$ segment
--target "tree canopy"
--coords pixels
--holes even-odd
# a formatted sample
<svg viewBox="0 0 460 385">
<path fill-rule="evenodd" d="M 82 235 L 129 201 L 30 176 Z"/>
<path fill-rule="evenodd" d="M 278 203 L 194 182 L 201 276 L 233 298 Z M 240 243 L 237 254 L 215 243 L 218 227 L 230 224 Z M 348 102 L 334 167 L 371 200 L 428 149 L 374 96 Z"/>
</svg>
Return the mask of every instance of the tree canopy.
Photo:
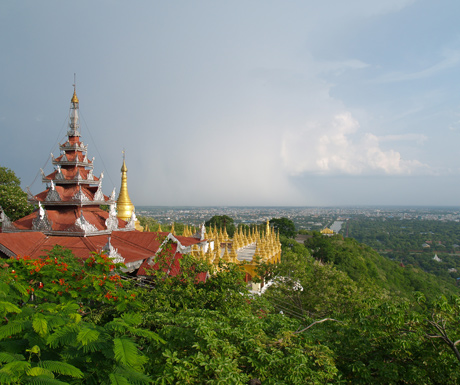
<svg viewBox="0 0 460 385">
<path fill-rule="evenodd" d="M 230 237 L 233 237 L 233 235 L 236 229 L 233 218 L 230 217 L 226 215 L 217 215 L 212 217 L 212 218 L 205 222 L 205 226 L 208 227 L 212 227 L 216 226 L 218 230 L 219 229 L 223 229 L 226 228 L 227 232 Z"/>
<path fill-rule="evenodd" d="M 275 231 L 279 231 L 280 235 L 290 238 L 294 238 L 296 234 L 296 230 L 294 222 L 287 218 L 284 217 L 280 218 L 274 218 L 270 219 L 269 223 L 273 227 Z"/>
<path fill-rule="evenodd" d="M 260 271 L 267 284 L 260 296 L 248 292 L 240 266 L 230 263 L 220 263 L 217 267 L 192 256 L 182 256 L 179 274 L 171 276 L 168 268 L 171 256 L 168 243 L 156 257 L 156 268 L 147 268 L 148 279 L 141 284 L 122 273 L 120 264 L 116 264 L 104 254 L 93 254 L 84 261 L 77 260 L 70 251 L 58 247 L 37 260 L 21 256 L 5 260 L 0 271 L 0 384 L 36 383 L 41 384 L 245 384 L 249 383 L 278 384 L 459 384 L 460 354 L 458 350 L 460 309 L 458 289 L 442 295 L 444 288 L 434 283 L 420 288 L 431 296 L 414 290 L 412 276 L 392 260 L 387 265 L 369 248 L 355 241 L 334 237 L 318 238 L 307 247 L 282 236 L 283 251 L 281 263 L 262 265 Z M 196 280 L 197 275 L 205 271 L 209 273 L 206 282 Z M 328 249 L 318 260 L 313 256 L 321 247 Z M 419 280 L 429 280 L 429 274 L 418 271 Z"/>
<path fill-rule="evenodd" d="M 33 206 L 28 203 L 27 198 L 27 194 L 20 188 L 20 180 L 11 169 L 4 167 L 0 167 L 0 205 L 3 209 L 6 215 L 13 221 L 29 214 L 33 211 Z"/>
</svg>

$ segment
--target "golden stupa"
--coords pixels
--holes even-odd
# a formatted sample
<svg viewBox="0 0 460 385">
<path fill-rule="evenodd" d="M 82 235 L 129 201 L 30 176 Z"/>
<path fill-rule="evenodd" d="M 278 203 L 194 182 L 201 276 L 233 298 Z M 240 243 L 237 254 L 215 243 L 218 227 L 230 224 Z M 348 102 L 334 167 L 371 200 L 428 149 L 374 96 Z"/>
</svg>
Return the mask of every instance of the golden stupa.
<svg viewBox="0 0 460 385">
<path fill-rule="evenodd" d="M 121 186 L 119 195 L 117 201 L 117 214 L 118 218 L 126 221 L 130 220 L 135 211 L 134 206 L 130 199 L 128 191 L 127 178 L 127 171 L 128 171 L 125 160 L 125 154 L 123 150 L 123 162 L 121 170 Z M 140 225 L 138 220 L 136 218 L 135 224 L 135 228 L 140 231 L 143 231 L 143 229 Z"/>
</svg>

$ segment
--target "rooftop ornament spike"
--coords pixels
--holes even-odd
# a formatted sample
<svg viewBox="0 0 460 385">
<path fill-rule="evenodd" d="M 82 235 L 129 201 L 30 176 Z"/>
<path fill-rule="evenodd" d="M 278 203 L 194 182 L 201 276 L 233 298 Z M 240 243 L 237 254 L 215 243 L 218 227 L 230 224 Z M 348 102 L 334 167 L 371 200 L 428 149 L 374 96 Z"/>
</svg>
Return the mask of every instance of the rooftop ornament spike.
<svg viewBox="0 0 460 385">
<path fill-rule="evenodd" d="M 125 259 L 118 253 L 118 249 L 114 248 L 111 243 L 111 236 L 110 238 L 109 236 L 108 241 L 102 250 L 108 253 L 108 257 L 115 263 L 124 263 Z"/>
<path fill-rule="evenodd" d="M 32 220 L 32 230 L 37 231 L 50 231 L 52 227 L 47 215 L 46 209 L 42 206 L 41 202 L 39 202 L 39 207 L 38 209 L 36 218 Z"/>
</svg>

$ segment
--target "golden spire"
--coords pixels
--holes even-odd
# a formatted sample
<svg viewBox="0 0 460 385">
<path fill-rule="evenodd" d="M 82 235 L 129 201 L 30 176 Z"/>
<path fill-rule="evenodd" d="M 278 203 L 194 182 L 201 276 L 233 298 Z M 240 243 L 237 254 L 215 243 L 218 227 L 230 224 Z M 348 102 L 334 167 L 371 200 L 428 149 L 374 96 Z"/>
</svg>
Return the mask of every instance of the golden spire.
<svg viewBox="0 0 460 385">
<path fill-rule="evenodd" d="M 237 255 L 238 257 L 237 251 L 235 247 L 232 247 L 230 254 L 230 261 L 234 263 L 238 263 L 238 262 Z"/>
<path fill-rule="evenodd" d="M 71 100 L 71 103 L 79 103 L 78 96 L 77 98 L 76 91 L 76 75 L 74 72 L 74 85 L 73 83 L 74 91 L 73 96 Z"/>
<path fill-rule="evenodd" d="M 79 102 L 78 98 L 76 94 L 76 90 L 74 88 L 73 98 L 72 96 L 71 103 L 79 103 Z"/>
<path fill-rule="evenodd" d="M 171 227 L 171 231 L 170 231 L 172 235 L 175 235 L 175 223 L 173 222 Z"/>
<path fill-rule="evenodd" d="M 121 186 L 120 191 L 117 202 L 117 206 L 118 212 L 117 216 L 121 219 L 128 221 L 131 217 L 132 213 L 134 209 L 134 206 L 131 201 L 128 193 L 127 178 L 127 172 L 128 170 L 125 161 L 125 152 L 123 149 L 123 162 L 121 170 L 122 175 L 121 176 Z"/>
</svg>

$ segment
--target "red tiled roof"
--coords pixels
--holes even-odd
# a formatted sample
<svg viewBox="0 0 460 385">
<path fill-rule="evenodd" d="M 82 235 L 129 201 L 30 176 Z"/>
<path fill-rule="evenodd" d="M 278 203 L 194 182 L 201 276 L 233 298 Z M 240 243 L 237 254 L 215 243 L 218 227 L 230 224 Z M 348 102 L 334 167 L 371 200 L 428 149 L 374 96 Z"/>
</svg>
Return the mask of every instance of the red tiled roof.
<svg viewBox="0 0 460 385">
<path fill-rule="evenodd" d="M 74 185 L 55 185 L 55 189 L 60 195 L 62 201 L 70 201 L 79 189 L 79 187 Z M 91 186 L 80 185 L 82 192 L 92 201 L 97 190 L 97 186 Z M 38 201 L 45 202 L 47 196 L 50 189 L 47 189 L 34 196 Z M 104 201 L 108 201 L 110 198 L 104 195 Z"/>
<path fill-rule="evenodd" d="M 157 233 L 132 231 L 128 232 L 120 231 L 115 231 L 110 235 L 102 235 L 87 237 L 61 236 L 47 236 L 40 232 L 0 233 L 0 251 L 3 247 L 11 254 L 36 258 L 44 256 L 56 245 L 70 249 L 77 258 L 86 259 L 90 256 L 92 252 L 100 252 L 107 243 L 110 236 L 110 243 L 125 260 L 126 264 L 138 261 L 143 261 L 137 275 L 146 275 L 146 269 L 151 268 L 158 270 L 160 266 L 157 260 L 152 266 L 148 265 L 149 258 L 154 257 L 162 243 L 161 239 Z M 170 250 L 164 250 L 167 265 L 163 268 L 165 272 L 172 276 L 177 276 L 180 272 L 180 260 L 184 256 L 177 252 L 177 244 L 172 242 Z M 196 280 L 200 282 L 206 281 L 206 273 L 197 273 Z"/>
<path fill-rule="evenodd" d="M 57 209 L 47 208 L 46 211 L 48 218 L 51 223 L 53 231 L 65 231 L 74 226 L 76 220 L 80 218 L 82 211 L 85 219 L 99 230 L 106 230 L 105 222 L 109 215 L 109 213 L 101 209 L 97 206 L 69 207 L 62 206 Z M 35 212 L 14 222 L 14 225 L 20 230 L 32 230 L 32 222 L 37 216 L 37 210 Z M 118 227 L 123 229 L 126 225 L 128 223 L 118 218 Z"/>
</svg>

